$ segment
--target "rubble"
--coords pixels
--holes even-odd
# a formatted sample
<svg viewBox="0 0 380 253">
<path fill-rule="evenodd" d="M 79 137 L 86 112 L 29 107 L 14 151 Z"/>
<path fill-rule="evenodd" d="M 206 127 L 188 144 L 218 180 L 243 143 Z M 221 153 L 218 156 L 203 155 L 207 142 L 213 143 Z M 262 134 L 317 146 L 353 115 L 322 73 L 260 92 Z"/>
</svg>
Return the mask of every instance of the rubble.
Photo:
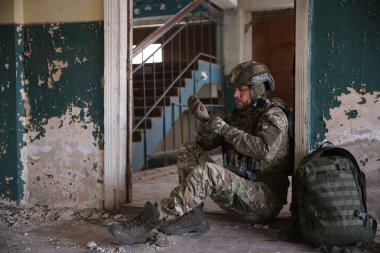
<svg viewBox="0 0 380 253">
<path fill-rule="evenodd" d="M 45 206 L 35 206 L 37 207 L 18 209 L 10 211 L 3 208 L 0 209 L 0 219 L 10 225 L 24 224 L 29 222 L 29 220 L 36 220 L 44 222 L 57 221 L 69 221 L 78 220 L 95 221 L 99 221 L 104 224 L 114 221 L 119 221 L 127 219 L 121 214 L 113 214 L 112 212 L 108 212 L 104 210 L 93 209 L 89 209 L 75 210 L 67 208 L 53 208 Z"/>
<path fill-rule="evenodd" d="M 84 209 L 56 208 L 45 206 L 38 206 L 27 208 L 21 208 L 9 207 L 0 205 L 0 230 L 6 231 L 10 229 L 11 233 L 7 233 L 7 246 L 11 248 L 19 247 L 22 252 L 31 252 L 29 245 L 34 243 L 41 244 L 46 244 L 58 251 L 64 248 L 73 252 L 83 252 L 83 247 L 91 252 L 96 253 L 100 252 L 113 253 L 129 252 L 128 247 L 120 245 L 107 231 L 106 224 L 128 220 L 125 215 L 105 210 L 91 209 Z M 155 250 L 172 245 L 176 245 L 176 242 L 154 229 L 146 243 L 147 251 Z M 90 230 L 87 237 L 91 239 L 81 243 L 72 239 L 77 235 L 73 234 L 78 227 L 83 231 L 92 226 L 92 230 L 101 230 L 102 234 L 93 235 Z M 46 235 L 45 237 L 35 239 L 35 230 Z M 53 236 L 49 231 L 59 230 L 60 235 L 65 235 L 61 237 Z M 13 238 L 9 235 L 13 233 L 17 239 Z M 8 252 L 18 252 L 16 249 Z M 103 239 L 105 234 L 109 238 Z M 0 252 L 3 252 L 1 247 L 0 243 Z"/>
</svg>

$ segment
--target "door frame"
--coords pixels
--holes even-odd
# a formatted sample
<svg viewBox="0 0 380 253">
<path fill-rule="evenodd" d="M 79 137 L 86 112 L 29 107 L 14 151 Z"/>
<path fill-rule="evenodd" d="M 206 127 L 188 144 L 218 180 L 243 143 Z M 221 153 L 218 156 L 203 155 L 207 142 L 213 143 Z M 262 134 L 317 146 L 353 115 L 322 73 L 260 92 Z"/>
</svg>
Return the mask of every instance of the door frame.
<svg viewBox="0 0 380 253">
<path fill-rule="evenodd" d="M 121 204 L 131 201 L 131 159 L 132 155 L 131 151 L 132 137 L 132 81 L 131 77 L 132 31 L 132 0 L 104 0 L 104 140 L 105 144 L 104 149 L 104 209 L 119 209 Z"/>
<path fill-rule="evenodd" d="M 132 201 L 132 103 L 132 75 L 131 71 L 132 47 L 132 0 L 104 0 L 104 106 L 105 110 L 104 121 L 104 139 L 105 143 L 104 156 L 104 209 L 118 209 L 122 203 Z M 308 14 L 309 8 L 309 0 L 295 0 L 296 29 L 295 34 L 295 65 L 294 139 L 294 162 L 296 168 L 299 162 L 308 152 L 307 128 L 309 77 L 308 67 L 309 57 L 309 39 L 308 34 L 309 18 Z"/>
<path fill-rule="evenodd" d="M 308 137 L 307 133 L 308 117 L 309 84 L 309 6 L 309 0 L 295 0 L 295 16 L 296 14 L 295 23 L 296 23 L 295 30 L 295 80 L 294 89 L 295 87 L 294 96 L 294 165 L 296 169 L 300 161 L 308 152 Z"/>
</svg>

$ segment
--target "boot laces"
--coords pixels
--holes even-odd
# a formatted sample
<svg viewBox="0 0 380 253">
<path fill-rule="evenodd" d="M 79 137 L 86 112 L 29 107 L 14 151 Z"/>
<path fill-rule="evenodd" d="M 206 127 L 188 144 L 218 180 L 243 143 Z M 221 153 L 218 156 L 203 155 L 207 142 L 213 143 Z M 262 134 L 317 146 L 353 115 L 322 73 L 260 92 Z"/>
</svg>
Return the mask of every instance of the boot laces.
<svg viewBox="0 0 380 253">
<path fill-rule="evenodd" d="M 123 230 L 125 230 L 135 227 L 141 226 L 142 224 L 141 217 L 139 216 L 137 216 L 135 217 L 125 221 L 122 221 L 121 224 L 123 226 Z"/>
</svg>

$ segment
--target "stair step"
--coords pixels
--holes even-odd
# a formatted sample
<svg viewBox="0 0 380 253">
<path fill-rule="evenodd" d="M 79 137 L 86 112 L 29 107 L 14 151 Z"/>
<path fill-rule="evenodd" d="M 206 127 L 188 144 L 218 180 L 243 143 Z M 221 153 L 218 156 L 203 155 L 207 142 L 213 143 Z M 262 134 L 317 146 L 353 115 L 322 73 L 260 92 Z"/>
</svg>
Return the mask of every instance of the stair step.
<svg viewBox="0 0 380 253">
<path fill-rule="evenodd" d="M 144 111 L 144 107 L 135 107 L 134 109 L 134 113 L 135 117 L 142 117 L 146 115 L 146 112 L 150 110 L 150 108 L 146 108 Z M 148 116 L 149 117 L 159 117 L 161 116 L 162 108 L 163 107 L 155 107 Z"/>
<path fill-rule="evenodd" d="M 133 87 L 137 89 L 145 87 L 148 88 L 152 88 L 157 87 L 155 88 L 167 87 L 172 84 L 172 80 L 171 79 L 167 79 L 163 80 L 164 79 L 158 79 L 154 80 L 148 79 L 150 80 L 133 80 Z M 186 84 L 186 82 L 184 78 L 182 78 L 176 82 L 173 87 L 184 87 Z M 144 83 L 145 81 L 145 85 Z"/>
<path fill-rule="evenodd" d="M 145 91 L 145 95 L 144 93 L 144 89 L 137 89 L 137 88 L 133 90 L 134 97 L 143 97 L 144 95 L 147 97 L 152 97 L 156 96 L 157 97 L 161 96 L 164 92 L 165 90 L 162 88 L 155 88 L 157 89 L 151 88 L 146 88 Z M 174 87 L 170 89 L 166 95 L 169 96 L 177 96 L 178 94 L 178 88 L 176 87 Z"/>
<path fill-rule="evenodd" d="M 177 71 L 161 72 L 151 72 L 137 73 L 133 74 L 133 80 L 136 81 L 145 79 L 146 80 L 151 80 L 155 79 L 157 80 L 168 79 L 173 80 L 179 76 L 179 75 L 183 70 L 181 72 Z M 187 70 L 182 76 L 182 78 L 191 78 L 192 76 L 192 72 L 191 70 Z"/>
<path fill-rule="evenodd" d="M 185 69 L 188 64 L 189 63 L 183 63 L 179 64 L 178 62 L 174 62 L 173 65 L 170 63 L 165 64 L 159 63 L 149 63 L 144 65 L 144 67 L 139 67 L 141 68 L 134 73 L 136 74 L 140 74 L 144 71 L 146 73 L 154 73 L 152 72 L 160 73 L 164 71 L 165 72 L 177 71 Z M 134 69 L 138 67 L 140 65 L 133 65 Z M 197 61 L 195 64 L 195 69 L 197 69 Z M 194 69 L 194 65 L 190 68 Z"/>
<path fill-rule="evenodd" d="M 134 106 L 144 106 L 144 104 L 149 107 L 150 106 L 154 105 L 159 97 L 159 96 L 154 97 L 153 96 L 149 97 L 145 97 L 145 100 L 144 97 L 134 97 Z M 165 96 L 158 104 L 160 106 L 169 106 L 170 104 L 170 98 L 169 96 Z"/>
<path fill-rule="evenodd" d="M 137 129 L 144 129 L 146 126 L 146 129 L 151 129 L 152 127 L 152 122 L 151 118 L 146 118 L 138 127 Z M 134 122 L 134 126 L 135 125 L 143 118 L 135 118 Z"/>
<path fill-rule="evenodd" d="M 140 142 L 142 138 L 142 132 L 140 131 L 134 131 L 132 134 L 132 141 L 135 142 Z"/>
</svg>

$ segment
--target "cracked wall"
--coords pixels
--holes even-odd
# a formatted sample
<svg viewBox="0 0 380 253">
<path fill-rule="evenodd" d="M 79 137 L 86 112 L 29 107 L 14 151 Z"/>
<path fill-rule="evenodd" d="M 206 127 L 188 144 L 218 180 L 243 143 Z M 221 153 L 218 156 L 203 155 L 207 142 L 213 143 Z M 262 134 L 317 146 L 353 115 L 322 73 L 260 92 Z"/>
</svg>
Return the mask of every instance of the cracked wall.
<svg viewBox="0 0 380 253">
<path fill-rule="evenodd" d="M 309 133 L 308 141 L 310 149 L 314 149 L 327 140 L 352 152 L 366 176 L 367 182 L 367 205 L 370 213 L 380 220 L 380 204 L 375 200 L 380 193 L 380 95 L 380 1 L 329 1 L 325 0 L 319 1 L 313 0 L 311 5 L 310 28 L 310 89 L 308 121 Z"/>
</svg>

